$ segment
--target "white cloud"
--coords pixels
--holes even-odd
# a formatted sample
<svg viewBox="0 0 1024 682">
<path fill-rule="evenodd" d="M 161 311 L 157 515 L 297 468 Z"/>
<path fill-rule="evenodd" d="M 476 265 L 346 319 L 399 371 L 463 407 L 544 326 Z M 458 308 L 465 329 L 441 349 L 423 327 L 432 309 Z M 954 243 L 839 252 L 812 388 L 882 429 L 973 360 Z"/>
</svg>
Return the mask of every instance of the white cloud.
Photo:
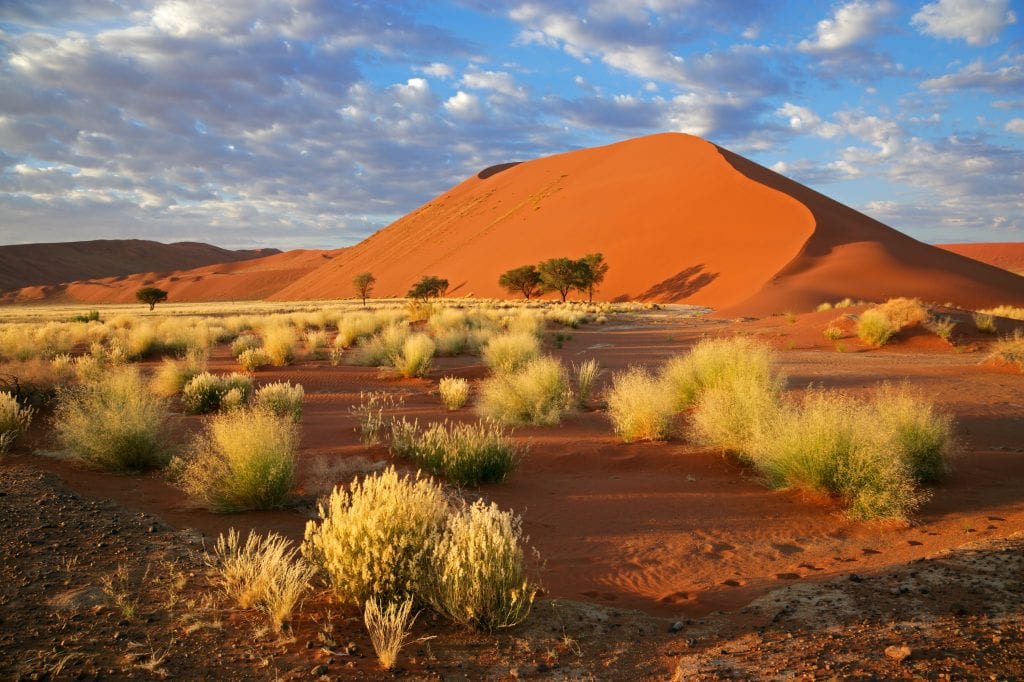
<svg viewBox="0 0 1024 682">
<path fill-rule="evenodd" d="M 1009 9 L 1009 0 L 939 0 L 923 6 L 912 18 L 912 24 L 925 34 L 946 39 L 962 39 L 972 45 L 987 45 L 997 41 L 999 32 L 1007 26 L 1016 23 L 1016 14 Z"/>
<path fill-rule="evenodd" d="M 454 74 L 452 67 L 444 63 L 439 62 L 435 62 L 419 68 L 418 70 L 425 74 L 438 78 L 451 78 Z"/>
<path fill-rule="evenodd" d="M 476 95 L 469 93 L 460 90 L 446 101 L 444 105 L 445 109 L 454 115 L 461 118 L 468 119 L 472 119 L 479 118 L 481 114 L 479 99 Z"/>
<path fill-rule="evenodd" d="M 1018 91 L 1024 87 L 1024 55 L 1002 57 L 999 62 L 1007 65 L 994 68 L 986 67 L 985 63 L 979 59 L 955 73 L 923 81 L 920 86 L 924 90 L 953 91 L 967 89 L 981 89 L 997 94 L 1004 94 Z"/>
<path fill-rule="evenodd" d="M 893 13 L 895 6 L 888 0 L 880 0 L 874 3 L 863 0 L 855 0 L 839 7 L 831 18 L 822 19 L 817 25 L 814 37 L 800 42 L 797 48 L 807 52 L 828 52 L 842 50 L 856 46 L 880 33 L 884 26 L 884 20 Z"/>
<path fill-rule="evenodd" d="M 526 98 L 526 90 L 518 85 L 512 75 L 506 72 L 494 71 L 481 71 L 473 69 L 465 73 L 460 81 L 466 88 L 475 89 L 490 90 L 514 99 L 521 100 Z"/>
<path fill-rule="evenodd" d="M 796 105 L 786 102 L 783 106 L 776 110 L 776 114 L 788 119 L 789 127 L 797 132 L 810 131 L 816 128 L 821 122 L 820 117 L 814 112 L 808 108 Z"/>
<path fill-rule="evenodd" d="M 1005 126 L 1005 130 L 1016 133 L 1024 134 L 1024 118 L 1014 118 L 1007 122 Z"/>
</svg>

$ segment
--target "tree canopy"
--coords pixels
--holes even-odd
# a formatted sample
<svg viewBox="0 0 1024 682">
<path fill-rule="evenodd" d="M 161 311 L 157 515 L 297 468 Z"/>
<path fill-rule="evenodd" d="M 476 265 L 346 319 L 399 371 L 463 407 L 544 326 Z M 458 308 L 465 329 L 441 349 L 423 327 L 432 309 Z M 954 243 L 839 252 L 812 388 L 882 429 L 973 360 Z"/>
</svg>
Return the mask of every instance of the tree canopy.
<svg viewBox="0 0 1024 682">
<path fill-rule="evenodd" d="M 376 282 L 375 276 L 370 272 L 360 272 L 353 279 L 353 284 L 356 290 L 357 294 L 361 297 L 364 308 L 368 298 Z"/>
<path fill-rule="evenodd" d="M 570 290 L 585 286 L 587 266 L 581 261 L 574 260 L 564 257 L 547 259 L 537 265 L 537 270 L 540 276 L 540 285 L 543 292 L 557 291 L 561 295 L 561 299 L 564 303 Z"/>
<path fill-rule="evenodd" d="M 164 290 L 154 287 L 144 287 L 137 290 L 135 296 L 136 300 L 148 304 L 151 311 L 154 310 L 156 303 L 166 301 L 168 297 L 168 292 Z"/>
<path fill-rule="evenodd" d="M 407 297 L 415 299 L 424 300 L 435 297 L 439 297 L 444 295 L 448 288 L 449 284 L 448 280 L 435 276 L 423 276 L 420 281 L 413 285 L 407 293 Z"/>
<path fill-rule="evenodd" d="M 524 265 L 507 271 L 500 276 L 498 281 L 499 285 L 511 293 L 522 293 L 527 300 L 541 293 L 541 277 L 535 265 Z"/>
</svg>

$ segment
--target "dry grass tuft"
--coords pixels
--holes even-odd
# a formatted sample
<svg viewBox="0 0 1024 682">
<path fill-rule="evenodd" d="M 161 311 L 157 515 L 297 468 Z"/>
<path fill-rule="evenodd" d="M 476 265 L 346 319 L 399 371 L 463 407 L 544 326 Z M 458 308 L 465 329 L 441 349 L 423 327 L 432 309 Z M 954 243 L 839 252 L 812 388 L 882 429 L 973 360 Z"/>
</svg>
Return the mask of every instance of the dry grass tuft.
<svg viewBox="0 0 1024 682">
<path fill-rule="evenodd" d="M 468 381 L 464 378 L 450 377 L 443 377 L 439 383 L 439 391 L 442 401 L 448 410 L 454 411 L 460 409 L 467 403 L 470 391 L 470 386 Z"/>
<path fill-rule="evenodd" d="M 297 424 L 302 418 L 304 395 L 304 387 L 300 384 L 293 385 L 289 382 L 275 382 L 265 385 L 257 390 L 254 397 L 254 403 L 256 407 L 266 410 L 279 417 L 287 417 Z"/>
<path fill-rule="evenodd" d="M 627 442 L 639 440 L 666 440 L 675 432 L 676 399 L 670 386 L 665 382 L 651 375 L 645 368 L 631 367 L 627 371 L 613 374 L 612 384 L 607 394 L 608 412 L 615 432 Z"/>
<path fill-rule="evenodd" d="M 364 610 L 364 622 L 370 637 L 372 645 L 382 667 L 386 670 L 391 670 L 396 665 L 398 656 L 402 648 L 409 643 L 409 639 L 416 616 L 410 618 L 413 601 L 410 597 L 398 602 L 389 602 L 384 608 L 375 596 L 365 601 Z"/>
<path fill-rule="evenodd" d="M 432 424 L 422 431 L 416 423 L 403 419 L 393 421 L 391 427 L 391 449 L 397 456 L 411 459 L 432 473 L 442 474 L 451 482 L 461 486 L 476 486 L 482 483 L 495 483 L 503 481 L 517 466 L 523 455 L 523 449 L 510 440 L 510 433 L 494 422 L 480 422 L 473 424 L 444 422 Z"/>
<path fill-rule="evenodd" d="M 559 423 L 572 404 L 572 393 L 567 372 L 557 359 L 549 357 L 537 357 L 515 371 L 504 371 L 484 381 L 481 386 L 476 410 L 484 417 L 508 424 L 554 425 Z"/>
<path fill-rule="evenodd" d="M 482 356 L 485 363 L 497 374 L 506 374 L 514 372 L 538 357 L 540 353 L 540 342 L 536 335 L 526 332 L 510 332 L 493 336 L 482 349 Z"/>
<path fill-rule="evenodd" d="M 27 430 L 31 422 L 34 412 L 33 408 L 21 406 L 13 395 L 8 392 L 0 391 L 0 458 L 8 451 L 18 437 Z"/>
<path fill-rule="evenodd" d="M 1024 372 L 1024 331 L 1017 329 L 1012 333 L 1014 334 L 1003 337 L 992 343 L 989 355 L 987 357 L 988 360 L 994 360 L 1011 364 L 1016 364 Z"/>
</svg>

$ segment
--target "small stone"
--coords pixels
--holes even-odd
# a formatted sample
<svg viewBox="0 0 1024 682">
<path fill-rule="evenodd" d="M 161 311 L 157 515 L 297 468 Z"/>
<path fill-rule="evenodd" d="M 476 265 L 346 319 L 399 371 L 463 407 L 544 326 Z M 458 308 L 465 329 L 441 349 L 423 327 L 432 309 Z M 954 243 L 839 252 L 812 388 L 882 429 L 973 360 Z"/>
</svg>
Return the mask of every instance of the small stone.
<svg viewBox="0 0 1024 682">
<path fill-rule="evenodd" d="M 886 648 L 884 652 L 887 657 L 898 662 L 902 662 L 911 656 L 912 652 L 911 648 L 906 645 L 893 645 Z"/>
<path fill-rule="evenodd" d="M 677 633 L 683 629 L 684 625 L 682 621 L 674 621 L 669 627 L 669 633 Z"/>
<path fill-rule="evenodd" d="M 852 582 L 859 583 L 863 582 L 863 578 L 857 574 L 850 574 L 848 579 Z"/>
</svg>

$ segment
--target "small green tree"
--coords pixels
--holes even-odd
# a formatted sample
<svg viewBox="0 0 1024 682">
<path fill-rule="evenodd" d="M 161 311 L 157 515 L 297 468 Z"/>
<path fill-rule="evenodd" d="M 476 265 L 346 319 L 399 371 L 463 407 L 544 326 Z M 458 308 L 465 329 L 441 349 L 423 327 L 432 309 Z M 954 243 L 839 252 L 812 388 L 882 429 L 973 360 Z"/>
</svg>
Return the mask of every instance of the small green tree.
<svg viewBox="0 0 1024 682">
<path fill-rule="evenodd" d="M 443 296 L 448 289 L 449 283 L 447 279 L 434 276 L 423 276 L 420 281 L 413 285 L 408 292 L 406 297 L 424 301 L 430 298 Z"/>
<path fill-rule="evenodd" d="M 370 294 L 376 282 L 375 276 L 370 272 L 362 272 L 353 277 L 353 283 L 357 293 L 361 297 L 363 306 L 366 307 L 366 301 Z"/>
<path fill-rule="evenodd" d="M 168 297 L 168 292 L 164 290 L 154 287 L 144 287 L 137 290 L 135 296 L 138 301 L 148 304 L 151 311 L 154 310 L 156 303 L 166 301 Z"/>
<path fill-rule="evenodd" d="M 511 293 L 522 293 L 528 301 L 534 295 L 540 295 L 541 276 L 535 265 L 525 265 L 505 271 L 498 279 L 498 284 Z"/>
<path fill-rule="evenodd" d="M 543 260 L 536 268 L 540 276 L 540 286 L 543 292 L 557 291 L 561 296 L 561 301 L 565 302 L 568 294 L 572 289 L 577 288 L 582 280 L 582 274 L 584 266 L 581 261 L 577 261 L 564 257 Z"/>
<path fill-rule="evenodd" d="M 581 293 L 586 292 L 588 295 L 588 301 L 592 302 L 595 289 L 603 282 L 609 267 L 605 261 L 602 253 L 598 252 L 586 255 L 578 261 L 581 265 L 580 272 L 580 281 L 578 287 Z"/>
</svg>

